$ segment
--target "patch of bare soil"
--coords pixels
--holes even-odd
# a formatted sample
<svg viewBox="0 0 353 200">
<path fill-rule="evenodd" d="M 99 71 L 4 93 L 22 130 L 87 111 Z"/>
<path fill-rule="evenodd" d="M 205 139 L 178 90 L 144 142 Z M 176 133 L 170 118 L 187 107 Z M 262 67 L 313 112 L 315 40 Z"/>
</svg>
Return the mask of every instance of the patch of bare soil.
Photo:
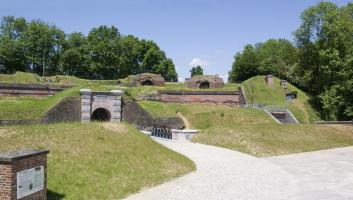
<svg viewBox="0 0 353 200">
<path fill-rule="evenodd" d="M 126 130 L 125 126 L 120 123 L 104 122 L 105 123 L 101 123 L 101 126 L 106 129 L 117 133 L 122 133 L 126 132 Z"/>
<path fill-rule="evenodd" d="M 9 129 L 0 129 L 0 138 L 7 138 L 11 137 L 11 136 L 16 134 L 16 131 Z"/>
<path fill-rule="evenodd" d="M 179 112 L 177 112 L 177 116 L 180 117 L 183 121 L 186 129 L 190 129 L 191 127 L 191 126 L 187 119 Z"/>
</svg>

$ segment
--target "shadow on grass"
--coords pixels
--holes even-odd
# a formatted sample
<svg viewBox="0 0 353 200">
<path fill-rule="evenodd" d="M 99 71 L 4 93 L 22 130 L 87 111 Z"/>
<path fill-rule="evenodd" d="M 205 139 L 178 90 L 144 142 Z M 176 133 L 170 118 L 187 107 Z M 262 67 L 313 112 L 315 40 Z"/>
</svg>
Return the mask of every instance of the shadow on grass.
<svg viewBox="0 0 353 200">
<path fill-rule="evenodd" d="M 47 192 L 47 199 L 50 200 L 62 200 L 65 196 L 66 195 L 62 194 L 49 190 Z"/>
</svg>

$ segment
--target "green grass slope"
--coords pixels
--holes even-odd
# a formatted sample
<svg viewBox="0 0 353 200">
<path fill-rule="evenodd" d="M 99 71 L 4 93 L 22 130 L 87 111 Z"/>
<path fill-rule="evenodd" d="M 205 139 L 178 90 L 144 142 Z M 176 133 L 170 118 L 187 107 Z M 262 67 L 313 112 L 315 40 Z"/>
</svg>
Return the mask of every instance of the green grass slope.
<svg viewBox="0 0 353 200">
<path fill-rule="evenodd" d="M 308 123 L 320 120 L 319 115 L 315 111 L 309 104 L 309 99 L 308 95 L 299 89 L 292 85 L 288 83 L 288 90 L 298 92 L 298 99 L 296 99 L 291 102 L 287 102 L 285 98 L 285 91 L 280 85 L 280 79 L 274 77 L 274 86 L 268 86 L 265 81 L 264 76 L 257 76 L 247 80 L 242 83 L 249 104 L 251 104 L 253 99 L 254 104 L 261 104 L 267 107 L 272 108 L 288 108 L 295 116 L 301 123 Z"/>
<path fill-rule="evenodd" d="M 189 172 L 195 170 L 195 165 L 189 159 L 166 148 L 139 132 L 128 124 L 94 123 L 80 124 L 82 123 L 73 123 L 69 124 L 42 125 L 22 126 L 16 126 L 0 127 L 0 152 L 24 148 L 47 149 L 51 151 L 48 157 L 48 186 L 49 192 L 48 199 L 78 200 L 93 199 L 120 199 L 132 193 L 136 193 L 143 188 L 156 185 Z"/>
<path fill-rule="evenodd" d="M 78 77 L 60 75 L 42 78 L 35 74 L 22 72 L 17 72 L 11 75 L 4 74 L 0 74 L 0 83 L 10 83 L 33 84 L 42 84 L 65 85 L 74 85 L 73 87 L 58 93 L 53 96 L 41 97 L 34 97 L 26 96 L 18 97 L 4 96 L 0 96 L 0 119 L 13 120 L 32 120 L 40 118 L 43 114 L 49 110 L 66 97 L 74 96 L 78 96 L 80 88 L 88 88 L 94 91 L 107 91 L 115 89 L 123 89 L 120 87 L 116 86 L 116 80 L 88 80 L 77 78 Z"/>
<path fill-rule="evenodd" d="M 221 105 L 203 104 L 192 104 L 170 103 L 166 103 L 151 101 L 140 101 L 137 103 L 154 117 L 175 117 L 177 112 L 179 112 L 187 118 L 192 128 L 202 129 L 206 129 L 215 126 L 223 126 L 227 127 L 240 124 L 271 124 L 276 122 L 271 118 L 264 112 L 262 110 L 249 108 L 240 108 Z"/>
<path fill-rule="evenodd" d="M 37 119 L 67 96 L 78 96 L 79 92 L 79 87 L 74 87 L 60 92 L 53 96 L 43 97 L 42 98 L 25 96 L 26 97 L 12 97 L 0 96 L 0 119 L 13 120 L 26 120 Z"/>
<path fill-rule="evenodd" d="M 42 80 L 38 75 L 31 73 L 21 72 L 17 72 L 14 74 L 0 74 L 0 83 L 8 83 L 25 84 L 38 84 L 42 82 Z"/>
<path fill-rule="evenodd" d="M 223 147 L 239 151 L 259 157 L 264 157 L 282 155 L 333 148 L 349 146 L 353 145 L 353 126 L 337 125 L 298 124 L 293 125 L 271 124 L 241 124 L 227 127 L 215 126 L 208 129 L 205 129 L 193 139 L 196 142 Z"/>
<path fill-rule="evenodd" d="M 181 113 L 191 126 L 191 128 L 200 129 L 201 131 L 192 141 L 227 148 L 261 157 L 280 155 L 325 149 L 337 147 L 341 147 L 353 145 L 353 126 L 335 125 L 300 124 L 288 125 L 278 124 L 264 112 L 260 109 L 244 108 L 239 108 L 219 105 L 201 104 L 189 104 L 167 103 L 148 101 L 138 101 L 139 105 L 147 111 L 154 117 L 175 117 L 177 112 Z"/>
</svg>

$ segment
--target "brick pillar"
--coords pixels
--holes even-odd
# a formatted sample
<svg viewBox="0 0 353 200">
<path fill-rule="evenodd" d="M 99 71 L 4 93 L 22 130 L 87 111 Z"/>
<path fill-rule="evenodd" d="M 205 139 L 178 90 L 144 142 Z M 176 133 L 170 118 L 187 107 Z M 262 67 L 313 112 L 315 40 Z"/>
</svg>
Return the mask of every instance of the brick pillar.
<svg viewBox="0 0 353 200">
<path fill-rule="evenodd" d="M 80 90 L 81 102 L 81 122 L 89 122 L 91 118 L 92 97 L 92 91 L 89 89 L 82 89 Z"/>
<path fill-rule="evenodd" d="M 19 150 L 10 152 L 0 153 L 0 200 L 47 200 L 47 154 L 50 152 L 46 150 L 35 150 L 27 149 L 25 150 Z"/>
<path fill-rule="evenodd" d="M 274 84 L 274 79 L 272 75 L 266 75 L 265 78 L 265 80 L 268 86 L 273 86 Z"/>
</svg>

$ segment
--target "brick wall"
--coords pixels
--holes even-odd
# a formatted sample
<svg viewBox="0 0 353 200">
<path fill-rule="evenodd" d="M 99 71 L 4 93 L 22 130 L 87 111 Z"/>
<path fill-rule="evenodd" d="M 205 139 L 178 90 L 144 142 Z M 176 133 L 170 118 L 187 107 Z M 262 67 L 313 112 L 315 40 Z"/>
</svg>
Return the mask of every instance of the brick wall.
<svg viewBox="0 0 353 200">
<path fill-rule="evenodd" d="M 0 83 L 0 96 L 44 96 L 53 95 L 71 86 L 53 86 L 49 85 L 33 84 L 16 84 Z"/>
<path fill-rule="evenodd" d="M 9 162 L 0 161 L 0 200 L 17 200 L 17 173 L 24 170 L 34 168 L 40 166 L 44 166 L 44 188 L 43 190 L 22 198 L 19 200 L 46 200 L 47 192 L 46 186 L 47 184 L 47 154 L 43 154 L 41 155 L 35 156 Z"/>
<path fill-rule="evenodd" d="M 187 92 L 184 92 L 180 93 L 160 93 L 157 98 L 156 100 L 164 102 L 171 102 L 190 103 L 212 103 L 216 104 L 233 105 L 239 105 L 239 93 L 237 92 Z"/>
</svg>

